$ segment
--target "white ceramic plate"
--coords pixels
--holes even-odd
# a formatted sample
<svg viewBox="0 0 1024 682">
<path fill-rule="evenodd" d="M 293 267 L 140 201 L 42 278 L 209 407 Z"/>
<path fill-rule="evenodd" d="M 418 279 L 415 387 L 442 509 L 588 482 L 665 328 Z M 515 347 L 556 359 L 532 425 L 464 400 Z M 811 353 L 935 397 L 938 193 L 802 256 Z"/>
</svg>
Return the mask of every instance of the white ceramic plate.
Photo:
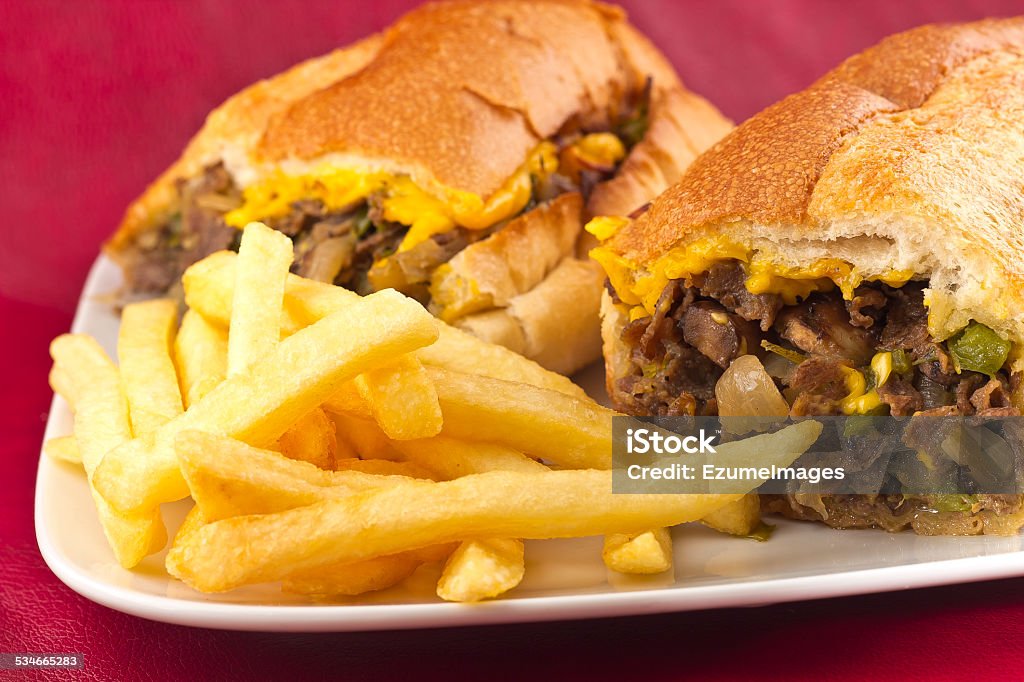
<svg viewBox="0 0 1024 682">
<path fill-rule="evenodd" d="M 608 573 L 600 560 L 600 538 L 528 542 L 526 578 L 517 589 L 497 601 L 472 605 L 441 603 L 432 593 L 438 575 L 424 568 L 399 587 L 341 603 L 314 603 L 282 593 L 276 585 L 253 586 L 221 595 L 203 595 L 166 576 L 162 553 L 148 558 L 136 571 L 125 571 L 115 562 L 100 530 L 82 471 L 42 456 L 37 477 L 35 521 L 38 544 L 45 560 L 60 580 L 87 598 L 123 612 L 155 620 L 202 627 L 272 631 L 345 631 L 414 628 L 615 616 L 766 604 L 1024 575 L 1024 548 L 1021 537 L 930 538 L 876 531 L 835 531 L 819 525 L 779 520 L 772 540 L 766 543 L 727 537 L 694 524 L 675 529 L 675 569 L 671 575 L 635 578 Z M 118 321 L 108 305 L 95 299 L 117 288 L 120 276 L 117 268 L 103 257 L 97 261 L 86 284 L 73 329 L 96 336 L 109 352 L 114 350 Z M 46 438 L 70 433 L 72 418 L 64 401 L 55 397 L 46 430 Z M 166 504 L 165 519 L 173 533 L 190 503 Z M 582 377 L 583 384 L 601 388 L 599 368 Z"/>
</svg>

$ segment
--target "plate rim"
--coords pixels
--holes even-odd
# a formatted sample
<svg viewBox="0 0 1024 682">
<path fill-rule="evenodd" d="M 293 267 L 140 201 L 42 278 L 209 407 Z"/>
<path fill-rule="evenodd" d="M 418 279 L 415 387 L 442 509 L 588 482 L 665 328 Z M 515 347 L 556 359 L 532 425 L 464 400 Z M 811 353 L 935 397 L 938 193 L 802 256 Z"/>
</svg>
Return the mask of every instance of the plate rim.
<svg viewBox="0 0 1024 682">
<path fill-rule="evenodd" d="M 886 592 L 1024 576 L 1024 550 L 783 578 L 773 578 L 709 585 L 680 585 L 630 591 L 525 597 L 472 604 L 445 603 L 375 604 L 328 604 L 284 605 L 224 603 L 211 598 L 207 601 L 190 601 L 148 594 L 106 583 L 81 570 L 71 558 L 59 550 L 45 529 L 43 497 L 48 468 L 58 466 L 41 451 L 34 490 L 34 522 L 36 541 L 45 563 L 59 580 L 86 599 L 120 612 L 158 622 L 224 630 L 274 632 L 346 632 L 421 629 L 634 616 L 723 608 L 756 607 L 778 603 Z M 96 283 L 106 267 L 115 266 L 103 253 L 96 258 L 84 283 L 71 328 L 72 333 L 83 332 L 85 309 Z M 56 394 L 51 400 L 43 441 L 54 436 L 56 411 L 67 408 Z"/>
</svg>

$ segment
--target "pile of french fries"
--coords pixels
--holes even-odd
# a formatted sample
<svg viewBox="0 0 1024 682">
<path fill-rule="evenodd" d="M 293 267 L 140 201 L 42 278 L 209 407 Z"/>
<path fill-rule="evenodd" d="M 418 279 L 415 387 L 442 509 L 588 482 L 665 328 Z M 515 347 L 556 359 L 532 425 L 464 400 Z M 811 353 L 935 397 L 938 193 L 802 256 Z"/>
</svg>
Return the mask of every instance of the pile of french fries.
<svg viewBox="0 0 1024 682">
<path fill-rule="evenodd" d="M 202 592 L 221 592 L 251 583 L 280 582 L 283 590 L 320 597 L 350 596 L 394 586 L 425 564 L 444 562 L 436 593 L 444 600 L 465 602 L 493 598 L 515 588 L 524 577 L 524 539 L 605 535 L 603 559 L 612 571 L 655 574 L 672 568 L 671 525 L 700 520 L 723 531 L 746 536 L 759 522 L 755 495 L 613 495 L 611 481 L 611 411 L 590 400 L 575 383 L 501 347 L 489 345 L 434 319 L 416 302 L 388 289 L 366 297 L 290 274 L 292 247 L 287 237 L 256 222 L 244 229 L 239 253 L 219 252 L 192 266 L 182 279 L 188 308 L 179 322 L 179 304 L 166 299 L 129 304 L 123 311 L 115 364 L 92 337 L 69 333 L 53 341 L 50 384 L 74 411 L 74 434 L 46 442 L 47 454 L 82 466 L 106 536 L 119 563 L 129 569 L 168 544 L 159 505 L 190 497 L 196 503 L 174 535 L 166 559 L 167 572 Z M 799 453 L 814 439 L 796 432 L 770 435 L 776 448 Z"/>
</svg>

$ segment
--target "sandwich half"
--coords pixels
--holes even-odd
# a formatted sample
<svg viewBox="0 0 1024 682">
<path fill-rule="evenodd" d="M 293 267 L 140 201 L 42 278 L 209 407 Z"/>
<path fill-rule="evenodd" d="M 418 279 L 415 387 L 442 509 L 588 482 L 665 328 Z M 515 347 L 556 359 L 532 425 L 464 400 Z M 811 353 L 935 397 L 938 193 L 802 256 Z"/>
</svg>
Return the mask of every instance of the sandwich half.
<svg viewBox="0 0 1024 682">
<path fill-rule="evenodd" d="M 1018 416 L 1024 403 L 1024 257 L 1024 19 L 1005 19 L 966 24 L 926 26 L 893 36 L 853 57 L 803 91 L 790 96 L 748 120 L 694 162 L 681 179 L 634 220 L 604 216 L 587 227 L 605 240 L 593 253 L 608 275 L 602 327 L 608 391 L 619 409 L 637 415 L 714 414 Z M 1019 495 L 939 496 L 782 496 L 761 501 L 771 510 L 840 527 L 913 528 L 922 534 L 1014 533 L 1024 522 Z"/>
<path fill-rule="evenodd" d="M 260 220 L 293 239 L 297 274 L 366 292 L 392 287 L 417 298 L 439 317 L 567 374 L 599 356 L 598 311 L 602 272 L 579 254 L 582 223 L 590 213 L 629 213 L 669 186 L 693 159 L 732 127 L 709 103 L 685 90 L 665 58 L 613 8 L 582 0 L 501 1 L 432 3 L 407 14 L 385 31 L 246 88 L 214 111 L 180 158 L 133 203 L 105 251 L 124 268 L 126 297 L 172 292 L 186 266 L 216 250 L 237 247 L 241 226 Z"/>
</svg>

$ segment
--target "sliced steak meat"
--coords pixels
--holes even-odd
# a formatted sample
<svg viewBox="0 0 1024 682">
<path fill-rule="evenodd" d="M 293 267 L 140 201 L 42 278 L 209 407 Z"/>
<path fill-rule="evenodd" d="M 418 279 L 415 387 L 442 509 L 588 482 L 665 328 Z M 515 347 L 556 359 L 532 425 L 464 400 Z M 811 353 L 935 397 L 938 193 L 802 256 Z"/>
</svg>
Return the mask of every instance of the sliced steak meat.
<svg viewBox="0 0 1024 682">
<path fill-rule="evenodd" d="M 661 294 L 653 315 L 627 324 L 620 337 L 630 349 L 634 372 L 615 387 L 617 403 L 644 414 L 701 414 L 714 412 L 713 388 L 720 375 L 739 355 L 758 351 L 762 339 L 784 346 L 777 353 L 792 363 L 784 374 L 774 373 L 794 416 L 842 414 L 842 400 L 848 395 L 850 370 L 862 371 L 870 381 L 868 365 L 878 351 L 902 351 L 899 368 L 874 390 L 891 415 L 901 417 L 915 414 L 957 416 L 1018 414 L 1009 396 L 1024 382 L 1024 374 L 1007 375 L 1001 372 L 994 380 L 974 372 L 958 372 L 944 343 L 932 340 L 928 332 L 923 282 L 912 282 L 899 289 L 874 281 L 857 288 L 851 301 L 844 301 L 838 289 L 813 294 L 801 303 L 785 307 L 777 295 L 751 295 L 745 288 L 745 273 L 741 262 L 720 262 L 700 276 L 670 282 Z M 803 360 L 786 353 L 786 346 L 795 347 Z"/>
<path fill-rule="evenodd" d="M 922 410 L 928 410 L 949 405 L 955 403 L 955 395 L 951 392 L 943 385 L 933 381 L 922 373 L 918 372 L 914 379 L 914 386 L 922 396 Z"/>
<path fill-rule="evenodd" d="M 835 360 L 822 357 L 812 357 L 798 365 L 790 382 L 790 387 L 795 390 L 816 393 L 837 399 L 843 397 L 847 392 L 845 380 L 845 365 Z"/>
<path fill-rule="evenodd" d="M 970 403 L 978 414 L 995 409 L 1001 409 L 1011 407 L 1009 395 L 1007 388 L 1002 381 L 997 378 L 992 378 L 980 388 L 973 392 L 970 398 Z"/>
<path fill-rule="evenodd" d="M 918 416 L 961 416 L 961 413 L 959 409 L 956 405 L 948 405 L 946 406 L 930 408 L 922 410 L 917 413 Z"/>
<path fill-rule="evenodd" d="M 880 317 L 889 299 L 881 290 L 864 286 L 857 289 L 852 300 L 846 302 L 845 305 L 852 325 L 857 327 L 868 328 L 872 327 Z"/>
<path fill-rule="evenodd" d="M 283 215 L 270 218 L 264 220 L 265 224 L 290 237 L 294 238 L 304 231 L 308 229 L 327 214 L 326 210 L 322 202 L 318 200 L 300 200 L 292 203 L 289 211 Z"/>
<path fill-rule="evenodd" d="M 801 304 L 785 308 L 778 316 L 774 326 L 781 336 L 805 352 L 830 358 L 849 360 L 854 366 L 866 364 L 875 352 L 876 339 L 869 330 L 853 326 L 840 298 L 835 295 L 814 294 Z"/>
<path fill-rule="evenodd" d="M 172 286 L 178 282 L 182 273 L 193 263 L 217 251 L 225 249 L 232 245 L 239 235 L 238 229 L 226 225 L 223 220 L 224 206 L 241 200 L 227 173 L 219 164 L 193 180 L 178 183 L 182 199 L 180 230 L 175 244 L 173 240 L 166 246 L 172 246 L 177 258 L 173 268 L 168 274 L 172 277 Z M 223 204 L 218 204 L 216 200 L 210 201 L 215 197 L 221 198 Z"/>
<path fill-rule="evenodd" d="M 1019 495 L 975 495 L 972 507 L 964 511 L 942 511 L 942 496 L 911 496 L 897 495 L 828 495 L 814 496 L 818 504 L 811 506 L 799 495 L 761 495 L 762 511 L 779 513 L 790 518 L 823 522 L 834 528 L 880 528 L 890 532 L 899 532 L 909 528 L 921 535 L 940 535 L 1015 534 L 1024 523 L 1024 516 L 1020 512 L 1024 498 Z"/>
<path fill-rule="evenodd" d="M 835 416 L 843 414 L 837 401 L 820 395 L 810 393 L 800 393 L 793 401 L 790 411 L 790 415 L 795 417 L 810 416 Z"/>
<path fill-rule="evenodd" d="M 663 355 L 656 360 L 636 367 L 636 373 L 619 380 L 612 397 L 619 409 L 631 414 L 650 415 L 667 415 L 694 414 L 699 409 L 698 400 L 704 403 L 714 398 L 714 387 L 722 371 L 705 356 L 676 337 L 665 341 Z"/>
<path fill-rule="evenodd" d="M 756 326 L 736 315 L 727 313 L 724 308 L 710 301 L 701 301 L 689 306 L 682 319 L 683 337 L 686 342 L 698 350 L 722 369 L 726 369 L 733 359 L 747 352 L 748 348 L 756 348 L 758 344 Z"/>
<path fill-rule="evenodd" d="M 887 307 L 886 322 L 879 339 L 879 347 L 883 350 L 916 350 L 926 347 L 930 342 L 927 324 L 927 312 L 923 298 L 923 286 L 917 283 L 909 283 L 902 288 L 890 290 L 890 300 Z"/>
<path fill-rule="evenodd" d="M 714 397 L 714 387 L 722 372 L 721 368 L 685 340 L 683 331 L 686 317 L 697 292 L 676 280 L 663 291 L 656 306 L 654 315 L 636 320 L 626 325 L 621 336 L 622 341 L 631 349 L 630 356 L 633 372 L 617 382 L 613 389 L 612 399 L 620 410 L 633 414 L 648 415 L 676 415 L 705 413 Z"/>
<path fill-rule="evenodd" d="M 727 261 L 714 264 L 706 273 L 693 279 L 694 285 L 698 287 L 702 296 L 716 300 L 728 309 L 748 321 L 759 321 L 762 331 L 768 331 L 774 322 L 777 314 L 784 304 L 781 297 L 775 294 L 751 294 L 746 287 L 746 274 L 741 263 L 737 261 Z"/>
<path fill-rule="evenodd" d="M 638 347 L 645 357 L 653 358 L 660 352 L 662 340 L 679 334 L 676 326 L 678 319 L 684 315 L 694 300 L 694 293 L 692 289 L 686 286 L 679 280 L 674 280 L 662 292 L 656 305 L 654 313 L 649 320 L 644 331 L 639 340 Z"/>
<path fill-rule="evenodd" d="M 922 375 L 934 382 L 949 388 L 953 387 L 959 379 L 952 357 L 940 344 L 929 341 L 913 351 L 911 355 L 914 359 L 915 364 Z"/>
<path fill-rule="evenodd" d="M 1018 408 L 1006 406 L 1008 407 L 997 407 L 989 408 L 977 411 L 976 415 L 980 417 L 1017 417 L 1021 416 L 1021 412 Z"/>
<path fill-rule="evenodd" d="M 981 417 L 1009 417 L 1022 415 L 1010 400 L 1020 392 L 1024 374 L 1000 372 L 994 377 L 957 369 L 944 343 L 930 339 L 922 285 L 910 283 L 901 291 L 876 282 L 859 287 L 851 301 L 844 301 L 837 290 L 816 293 L 797 305 L 785 307 L 774 297 L 755 297 L 745 291 L 743 269 L 736 264 L 720 264 L 705 275 L 670 283 L 662 293 L 653 315 L 627 324 L 621 337 L 631 350 L 632 373 L 613 387 L 613 401 L 623 411 L 647 415 L 715 414 L 714 386 L 738 355 L 757 350 L 763 337 L 775 360 L 787 364 L 787 373 L 773 372 L 794 417 L 843 414 L 844 399 L 860 384 L 854 372 L 862 373 L 870 391 L 874 368 L 867 367 L 878 351 L 897 351 L 885 382 L 873 389 L 891 416 L 962 417 L 982 423 Z M 891 531 L 912 528 L 916 533 L 961 535 L 1014 532 L 1024 523 L 1021 495 L 970 494 L 967 507 L 950 511 L 948 496 L 899 493 L 899 483 L 889 477 L 883 493 L 871 495 L 831 495 L 802 492 L 785 495 L 762 495 L 762 509 L 844 528 L 879 527 Z M 963 472 L 947 451 L 964 419 L 911 419 L 903 433 L 903 444 L 940 468 L 941 475 L 960 476 Z M 1011 433 L 1024 434 L 1024 424 L 1004 423 Z M 1013 447 L 1019 461 L 1024 465 L 1024 447 Z M 1022 439 L 1011 435 L 1010 444 Z"/>
<path fill-rule="evenodd" d="M 179 209 L 160 229 L 142 232 L 136 236 L 131 246 L 118 254 L 118 259 L 125 272 L 125 292 L 128 298 L 140 294 L 163 294 L 176 287 L 184 270 L 193 263 L 212 253 L 230 247 L 238 237 L 238 230 L 226 225 L 220 216 L 239 205 L 241 197 L 223 166 L 218 164 L 208 168 L 201 174 L 188 180 L 180 180 L 175 184 L 181 201 Z"/>
<path fill-rule="evenodd" d="M 329 281 L 364 294 L 386 287 L 400 288 L 425 302 L 429 273 L 467 245 L 502 228 L 504 220 L 483 230 L 452 229 L 444 231 L 402 253 L 396 253 L 408 227 L 386 220 L 382 193 L 377 192 L 346 206 L 328 206 L 318 199 L 294 200 L 282 214 L 259 216 L 264 223 L 291 238 L 295 247 L 294 273 L 322 281 Z M 243 204 L 243 194 L 222 163 L 212 164 L 192 178 L 178 180 L 175 212 L 157 229 L 143 231 L 115 256 L 125 271 L 125 298 L 140 294 L 166 293 L 178 284 L 184 269 L 213 252 L 237 246 L 241 231 L 225 223 L 224 215 Z M 547 199 L 578 189 L 568 178 L 552 173 L 548 180 L 533 187 L 526 210 Z M 370 268 L 394 254 L 392 261 L 383 271 L 384 287 L 374 287 Z M 613 174 L 614 168 L 587 171 L 591 186 Z"/>
<path fill-rule="evenodd" d="M 953 392 L 955 397 L 955 403 L 960 414 L 967 415 L 973 414 L 975 409 L 970 401 L 972 396 L 984 380 L 981 375 L 974 373 L 966 373 L 957 383 Z"/>
<path fill-rule="evenodd" d="M 677 339 L 672 339 L 667 345 L 662 365 L 664 374 L 669 384 L 680 387 L 684 391 L 703 401 L 714 399 L 714 387 L 722 371 L 700 352 L 684 343 L 680 343 Z"/>
<path fill-rule="evenodd" d="M 790 381 L 790 390 L 797 394 L 792 403 L 791 412 L 792 416 L 821 415 L 840 415 L 839 402 L 847 393 L 845 366 L 837 360 L 821 356 L 816 356 L 808 359 L 798 365 Z"/>
<path fill-rule="evenodd" d="M 909 382 L 898 376 L 892 376 L 882 385 L 877 388 L 878 394 L 883 403 L 889 406 L 891 416 L 909 416 L 922 409 L 923 405 L 923 399 L 920 393 Z"/>
</svg>

